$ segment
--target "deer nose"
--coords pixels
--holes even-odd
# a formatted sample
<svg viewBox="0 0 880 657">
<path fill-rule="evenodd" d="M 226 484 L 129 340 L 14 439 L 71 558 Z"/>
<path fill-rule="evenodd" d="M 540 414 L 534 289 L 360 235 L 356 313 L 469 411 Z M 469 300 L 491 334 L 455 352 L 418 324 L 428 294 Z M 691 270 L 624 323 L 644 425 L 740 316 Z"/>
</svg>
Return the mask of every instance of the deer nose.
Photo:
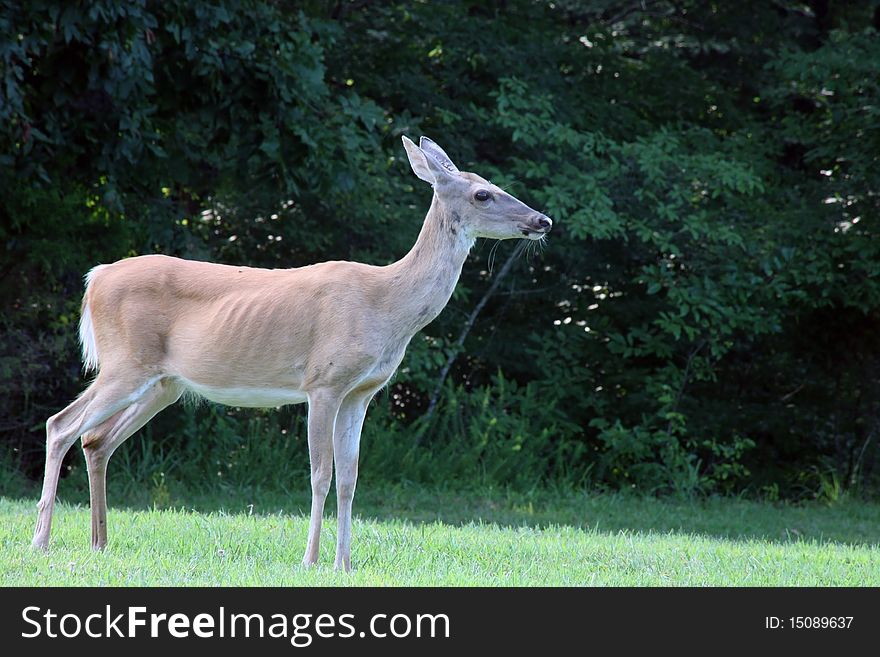
<svg viewBox="0 0 880 657">
<path fill-rule="evenodd" d="M 551 229 L 553 223 L 551 219 L 544 215 L 540 215 L 536 222 L 539 228 L 547 232 Z"/>
</svg>

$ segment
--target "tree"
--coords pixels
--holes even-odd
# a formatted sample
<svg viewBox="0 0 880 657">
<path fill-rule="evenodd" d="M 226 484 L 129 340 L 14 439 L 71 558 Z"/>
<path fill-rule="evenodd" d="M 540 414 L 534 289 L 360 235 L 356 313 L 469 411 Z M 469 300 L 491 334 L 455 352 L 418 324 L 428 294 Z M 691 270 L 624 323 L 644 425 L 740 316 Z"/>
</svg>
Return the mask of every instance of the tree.
<svg viewBox="0 0 880 657">
<path fill-rule="evenodd" d="M 92 264 L 135 253 L 158 252 L 263 266 L 293 266 L 346 257 L 382 264 L 401 256 L 415 239 L 428 193 L 412 181 L 399 146 L 400 134 L 436 136 L 459 163 L 485 172 L 557 221 L 547 248 L 517 259 L 495 280 L 509 247 L 477 246 L 451 305 L 412 345 L 400 373 L 371 416 L 365 435 L 365 469 L 388 479 L 484 481 L 526 487 L 552 480 L 684 493 L 742 490 L 798 496 L 875 481 L 880 391 L 877 384 L 878 249 L 878 12 L 866 3 L 702 3 L 695 0 L 412 3 L 292 3 L 252 0 L 242 3 L 2 3 L 1 77 L 0 129 L 5 255 L 0 286 L 5 306 L 2 428 L 15 445 L 31 451 L 30 469 L 37 469 L 43 419 L 80 389 L 74 332 L 81 276 Z M 186 443 L 194 432 L 219 427 L 240 442 L 258 424 L 268 437 L 280 429 L 258 413 L 207 411 L 165 419 L 169 442 Z M 443 390 L 430 417 L 424 415 L 440 381 Z"/>
</svg>

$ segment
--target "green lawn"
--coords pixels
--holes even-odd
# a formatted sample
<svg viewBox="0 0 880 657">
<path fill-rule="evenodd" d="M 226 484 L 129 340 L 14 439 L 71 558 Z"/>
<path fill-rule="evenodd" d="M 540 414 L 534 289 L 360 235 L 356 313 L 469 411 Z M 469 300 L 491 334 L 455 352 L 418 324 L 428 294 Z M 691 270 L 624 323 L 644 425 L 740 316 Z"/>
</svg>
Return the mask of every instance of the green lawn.
<svg viewBox="0 0 880 657">
<path fill-rule="evenodd" d="M 491 493 L 482 496 L 396 489 L 358 493 L 354 531 L 354 572 L 349 575 L 332 571 L 335 527 L 331 516 L 324 526 L 321 567 L 307 570 L 298 565 L 307 535 L 307 497 L 261 499 L 251 508 L 246 495 L 233 493 L 229 498 L 204 497 L 178 509 L 121 508 L 110 505 L 109 546 L 103 554 L 89 550 L 89 519 L 87 505 L 58 504 L 49 554 L 33 552 L 29 545 L 35 514 L 35 499 L 0 498 L 0 585 L 524 585 L 753 585 L 880 585 L 880 506 L 849 501 L 832 506 L 793 506 L 718 499 L 689 503 L 611 495 L 547 494 L 520 496 Z"/>
</svg>

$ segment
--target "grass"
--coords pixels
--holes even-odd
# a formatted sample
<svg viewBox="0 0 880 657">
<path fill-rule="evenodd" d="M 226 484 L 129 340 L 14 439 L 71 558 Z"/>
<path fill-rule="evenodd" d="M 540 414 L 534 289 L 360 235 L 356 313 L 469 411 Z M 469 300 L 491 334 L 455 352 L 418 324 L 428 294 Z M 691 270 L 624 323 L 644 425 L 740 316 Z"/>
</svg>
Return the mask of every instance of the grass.
<svg viewBox="0 0 880 657">
<path fill-rule="evenodd" d="M 156 508 L 137 502 L 130 507 L 110 506 L 108 548 L 102 554 L 90 551 L 88 505 L 61 502 L 57 508 L 49 554 L 38 553 L 28 547 L 36 515 L 35 498 L 0 497 L 0 585 L 160 585 L 164 586 L 227 585 L 536 586 L 540 585 L 653 586 L 675 585 L 744 586 L 880 586 L 879 505 L 846 500 L 833 506 L 768 504 L 731 498 L 682 502 L 613 495 L 592 495 L 571 493 L 518 495 L 494 491 L 467 494 L 411 488 L 375 489 L 363 486 L 355 502 L 353 574 L 338 573 L 332 569 L 335 529 L 332 516 L 325 519 L 320 566 L 309 570 L 298 565 L 306 542 L 308 498 L 302 494 L 283 496 L 232 491 L 227 495 L 202 495 L 168 501 L 174 508 Z"/>
</svg>

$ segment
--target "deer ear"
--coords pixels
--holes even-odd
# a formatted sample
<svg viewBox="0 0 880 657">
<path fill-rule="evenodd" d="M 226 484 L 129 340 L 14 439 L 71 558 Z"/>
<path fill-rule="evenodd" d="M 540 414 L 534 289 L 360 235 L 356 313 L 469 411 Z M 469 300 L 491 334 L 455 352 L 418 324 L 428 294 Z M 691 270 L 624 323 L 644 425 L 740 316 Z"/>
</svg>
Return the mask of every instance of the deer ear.
<svg viewBox="0 0 880 657">
<path fill-rule="evenodd" d="M 436 183 L 436 177 L 429 166 L 427 156 L 414 142 L 404 135 L 402 138 L 403 144 L 407 153 L 410 164 L 416 176 L 432 185 Z"/>
<path fill-rule="evenodd" d="M 433 151 L 422 149 L 404 135 L 402 140 L 414 173 L 421 179 L 435 186 L 443 182 L 448 181 L 459 174 L 458 170 L 444 154 L 443 162 Z"/>
<path fill-rule="evenodd" d="M 429 138 L 422 136 L 419 143 L 420 148 L 431 156 L 445 169 L 451 173 L 456 174 L 460 174 L 459 170 L 442 148 Z"/>
</svg>

